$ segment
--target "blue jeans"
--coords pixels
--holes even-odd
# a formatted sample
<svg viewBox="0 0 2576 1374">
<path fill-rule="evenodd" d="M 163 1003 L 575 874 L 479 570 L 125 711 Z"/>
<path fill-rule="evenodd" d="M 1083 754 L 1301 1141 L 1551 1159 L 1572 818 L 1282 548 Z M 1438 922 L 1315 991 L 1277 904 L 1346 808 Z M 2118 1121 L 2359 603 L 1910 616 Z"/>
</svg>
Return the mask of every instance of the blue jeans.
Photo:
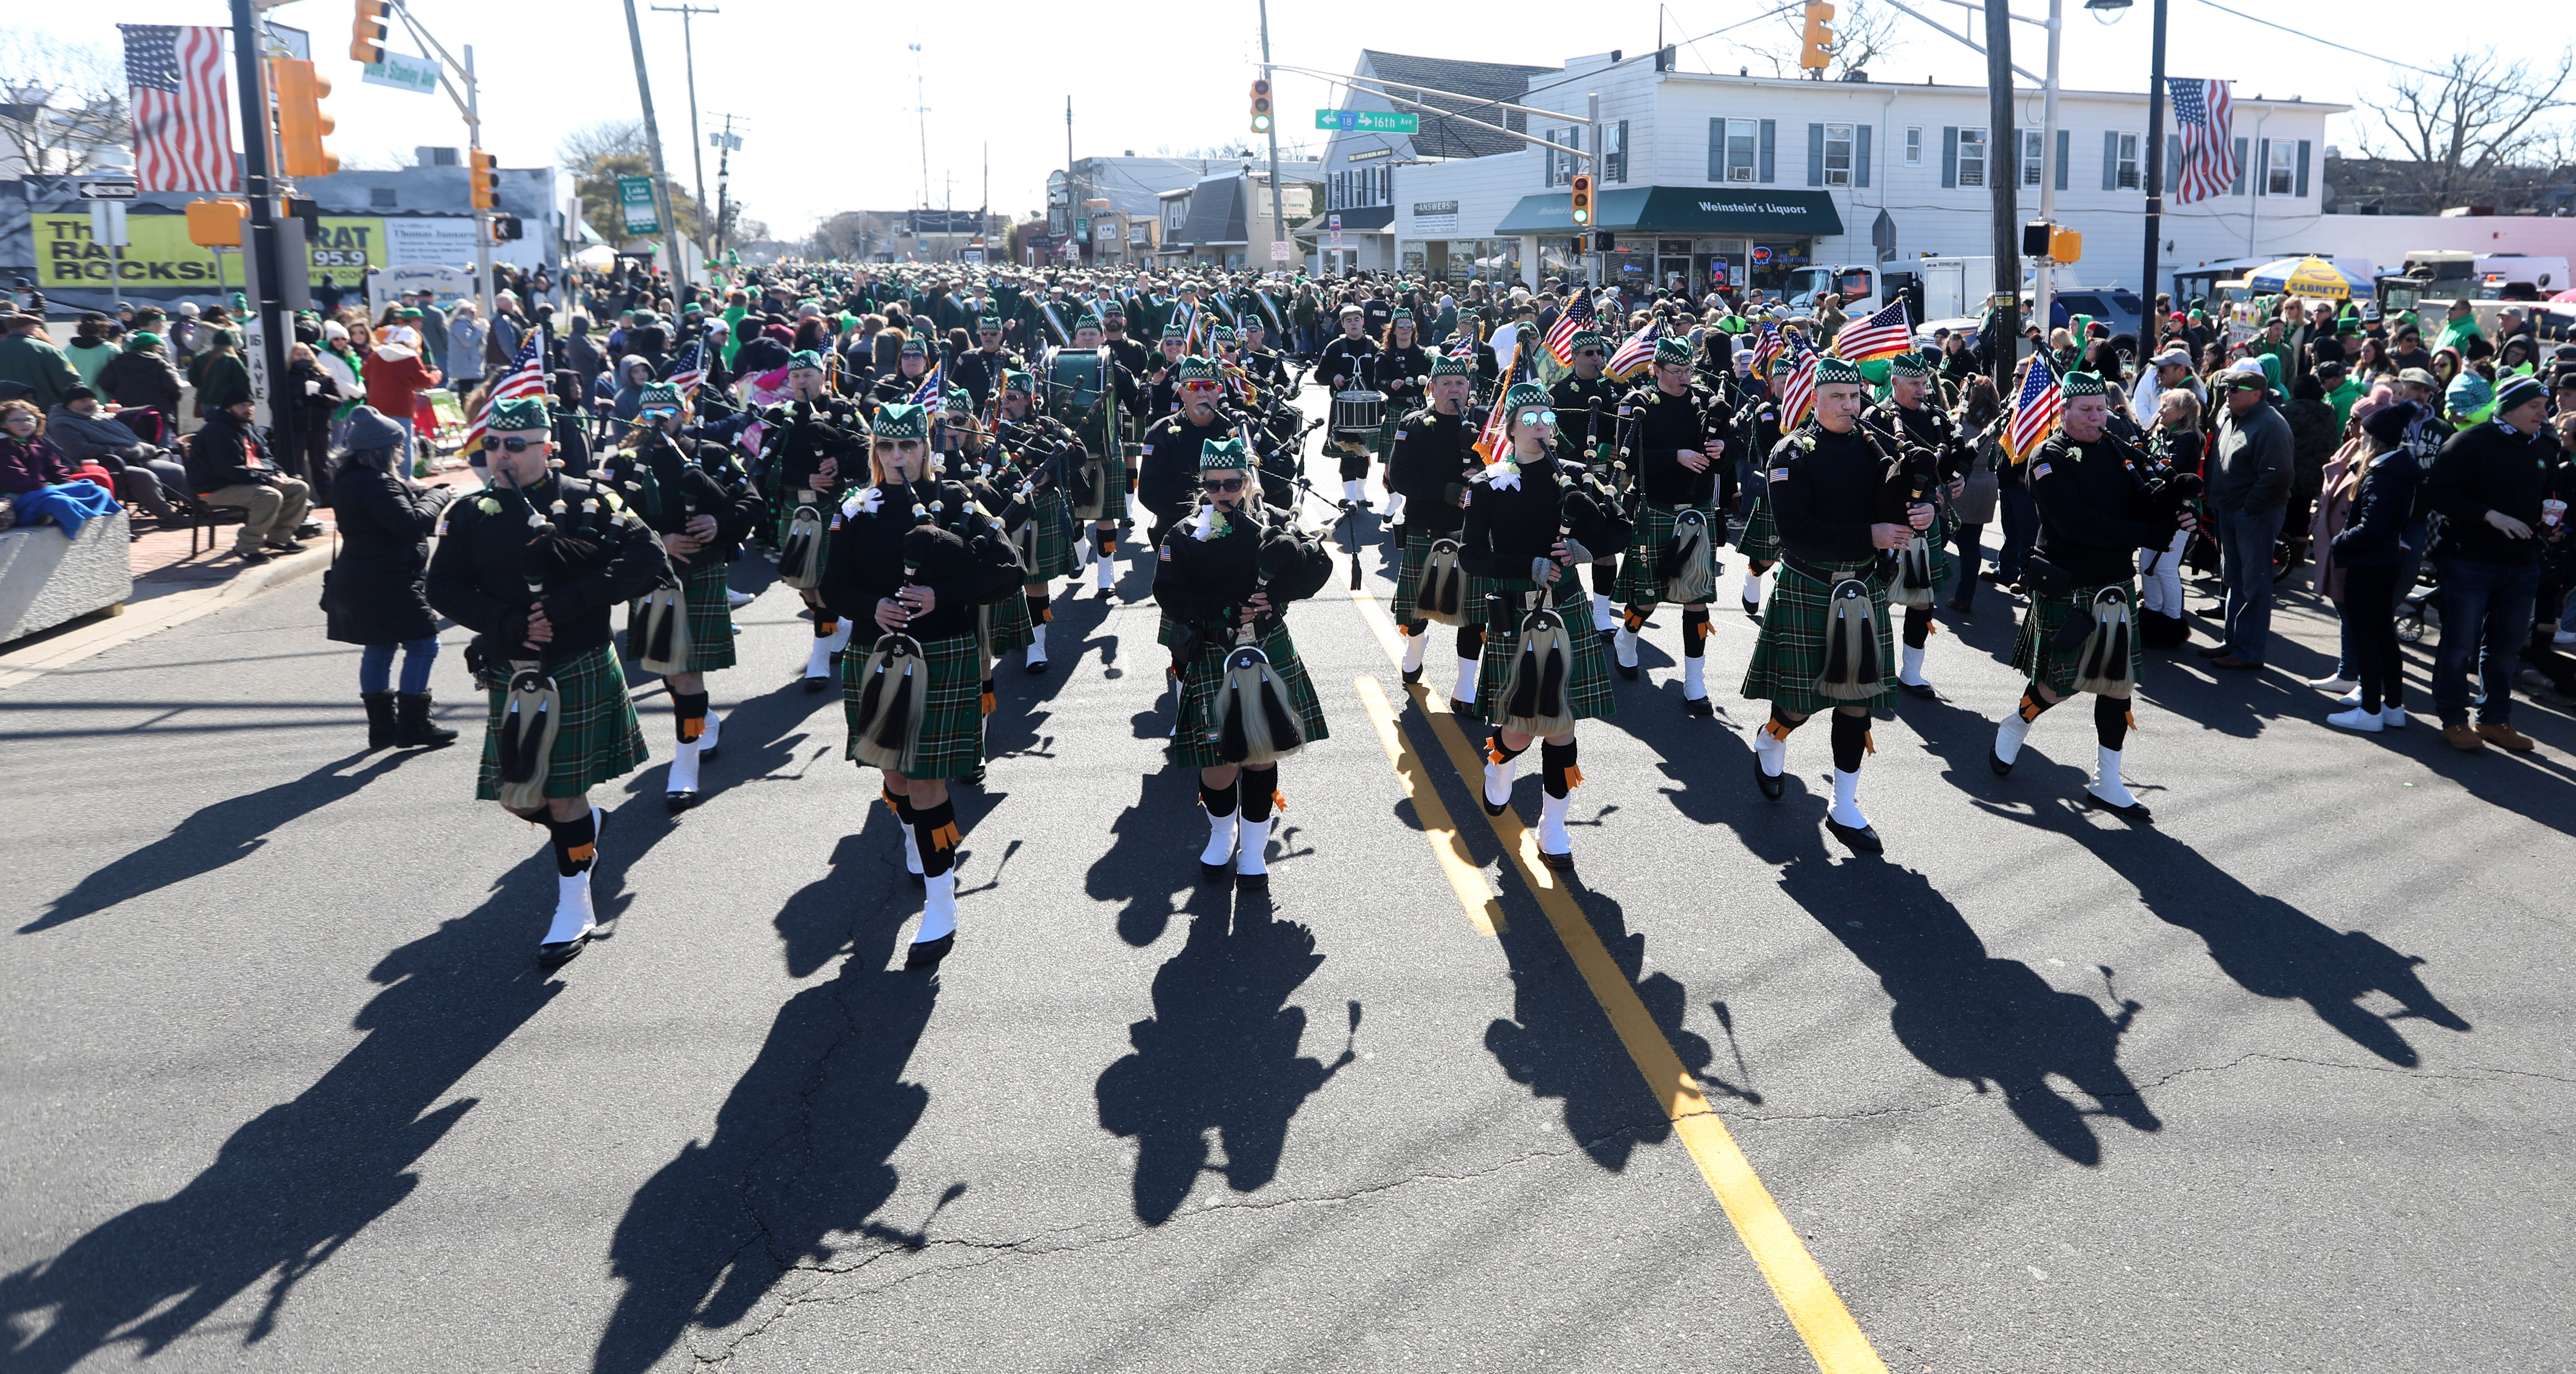
<svg viewBox="0 0 2576 1374">
<path fill-rule="evenodd" d="M 2039 527 L 2039 519 L 2034 499 L 2025 483 L 2002 486 L 1999 492 L 1999 505 L 2003 528 L 2002 546 L 1997 559 L 1997 574 L 1999 581 L 2009 584 L 2019 580 L 2024 559 L 2033 547 Z"/>
<path fill-rule="evenodd" d="M 2222 580 L 2225 587 L 2223 642 L 2229 654 L 2258 666 L 2265 661 L 2273 600 L 2274 549 L 2286 517 L 2286 505 L 2252 513 L 2217 511 Z"/>
<path fill-rule="evenodd" d="M 2540 569 L 2535 565 L 2517 567 L 2452 558 L 2438 559 L 2441 631 L 2432 682 L 2435 705 L 2445 727 L 2467 723 L 2469 710 L 2468 670 L 2473 656 L 2478 662 L 2485 696 L 2478 715 L 2482 724 L 2504 724 L 2510 719 L 2512 685 L 2520 654 L 2529 639 Z"/>
<path fill-rule="evenodd" d="M 439 639 L 434 635 L 401 644 L 374 644 L 362 646 L 360 685 L 363 693 L 379 693 L 389 690 L 393 659 L 397 646 L 403 651 L 400 691 L 406 695 L 421 695 L 428 691 L 431 670 L 439 649 Z"/>
</svg>

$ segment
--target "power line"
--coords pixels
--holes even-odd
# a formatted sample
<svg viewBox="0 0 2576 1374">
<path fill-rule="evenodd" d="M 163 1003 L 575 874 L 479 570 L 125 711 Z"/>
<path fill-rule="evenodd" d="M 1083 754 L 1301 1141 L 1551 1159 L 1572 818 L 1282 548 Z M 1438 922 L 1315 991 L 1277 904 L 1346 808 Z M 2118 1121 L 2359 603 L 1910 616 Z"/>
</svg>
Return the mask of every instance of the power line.
<svg viewBox="0 0 2576 1374">
<path fill-rule="evenodd" d="M 2419 67 L 2379 54 L 2340 43 L 2290 26 L 2232 9 L 2213 0 L 2198 0 L 2205 6 L 2228 15 L 2352 54 L 2382 62 L 2394 67 L 2438 80 L 2457 83 L 2462 86 L 2510 95 L 2526 94 L 2507 86 L 2469 80 L 2454 73 L 2445 73 Z M 2566 106 L 2567 101 L 2552 101 L 2551 106 Z"/>
</svg>

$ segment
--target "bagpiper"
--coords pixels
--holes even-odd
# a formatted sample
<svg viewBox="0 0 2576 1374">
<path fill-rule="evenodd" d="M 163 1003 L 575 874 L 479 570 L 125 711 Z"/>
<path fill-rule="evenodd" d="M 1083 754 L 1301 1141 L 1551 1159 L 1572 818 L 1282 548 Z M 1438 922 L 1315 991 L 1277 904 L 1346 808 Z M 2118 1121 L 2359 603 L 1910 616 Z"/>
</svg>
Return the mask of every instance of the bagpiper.
<svg viewBox="0 0 2576 1374">
<path fill-rule="evenodd" d="M 1029 674 L 1044 674 L 1048 667 L 1046 634 L 1053 617 L 1047 590 L 1053 578 L 1078 574 L 1074 550 L 1074 508 L 1067 494 L 1066 474 L 1084 469 L 1091 460 L 1082 438 L 1057 418 L 1039 411 L 1034 378 L 1025 371 L 1006 372 L 1000 393 L 998 442 L 1012 463 L 1033 485 L 1033 506 L 1022 560 L 1026 577 L 1024 593 L 1032 628 L 1024 666 Z"/>
<path fill-rule="evenodd" d="M 1737 438 L 1747 457 L 1743 496 L 1750 504 L 1737 545 L 1747 561 L 1740 595 L 1745 616 L 1759 624 L 1763 617 L 1762 578 L 1777 563 L 1780 545 L 1768 495 L 1769 459 L 1784 436 L 1785 425 L 1780 393 L 1784 380 L 1795 369 L 1786 356 L 1772 359 L 1768 377 L 1737 413 Z"/>
<path fill-rule="evenodd" d="M 871 484 L 851 492 L 839 505 L 821 591 L 837 613 L 871 627 L 868 650 L 844 657 L 840 682 L 850 734 L 846 757 L 884 773 L 883 799 L 906 831 L 907 870 L 919 874 L 925 891 L 924 915 L 907 955 L 907 967 L 934 966 L 952 950 L 957 924 L 954 860 L 962 835 L 948 787 L 983 765 L 977 608 L 1018 592 L 1018 570 L 966 485 L 932 476 L 928 412 L 908 402 L 892 402 L 877 411 L 871 434 Z"/>
<path fill-rule="evenodd" d="M 1621 485 L 1614 470 L 1619 389 L 1615 382 L 1602 375 L 1611 349 L 1608 337 L 1586 328 L 1576 333 L 1570 341 L 1571 372 L 1549 387 L 1550 403 L 1559 416 L 1560 444 L 1596 474 L 1610 474 L 1614 488 Z M 1614 634 L 1616 621 L 1611 598 L 1618 576 L 1619 549 L 1602 550 L 1591 571 L 1594 623 L 1605 634 Z"/>
<path fill-rule="evenodd" d="M 1458 541 L 1467 486 L 1483 467 L 1463 408 L 1472 386 L 1471 366 L 1464 356 L 1443 354 L 1433 358 L 1429 379 L 1430 405 L 1405 417 L 1396 434 L 1386 471 L 1386 484 L 1404 501 L 1403 542 L 1391 612 L 1405 638 L 1402 668 L 1405 683 L 1417 682 L 1423 670 L 1430 624 L 1435 621 L 1456 626 L 1456 671 L 1451 692 L 1451 711 L 1463 717 L 1474 716 L 1485 620 L 1481 603 L 1468 601 Z M 1426 580 L 1431 583 L 1428 606 L 1423 592 Z"/>
<path fill-rule="evenodd" d="M 1813 414 L 1772 451 L 1768 475 L 1768 503 L 1778 530 L 1782 575 L 1765 606 L 1761 631 L 1741 689 L 1743 697 L 1771 702 L 1770 719 L 1754 729 L 1758 789 L 1768 801 L 1782 798 L 1789 734 L 1817 712 L 1831 710 L 1834 798 L 1825 818 L 1829 831 L 1855 852 L 1880 854 L 1884 844 L 1857 804 L 1859 770 L 1870 743 L 1871 710 L 1889 701 L 1893 683 L 1885 551 L 1897 550 L 1932 522 L 1930 504 L 1908 505 L 1905 467 L 1861 426 L 1864 381 L 1854 363 L 1825 356 L 1817 361 Z"/>
<path fill-rule="evenodd" d="M 1632 391 L 1618 403 L 1625 447 L 1635 460 L 1638 509 L 1613 596 L 1626 608 L 1613 645 L 1618 671 L 1627 680 L 1637 679 L 1639 630 L 1659 603 L 1670 600 L 1682 606 L 1683 702 L 1686 715 L 1705 718 L 1715 714 L 1704 680 L 1705 645 L 1713 628 L 1707 608 L 1716 601 L 1716 550 L 1725 542 L 1724 512 L 1734 499 L 1733 473 L 1725 458 L 1732 413 L 1718 396 L 1695 380 L 1691 346 L 1686 337 L 1666 334 L 1657 341 L 1651 384 Z"/>
<path fill-rule="evenodd" d="M 1012 530 L 1025 526 L 1034 512 L 1034 487 L 1014 470 L 995 466 L 1004 456 L 980 421 L 972 396 L 961 386 L 951 386 L 933 420 L 933 476 L 964 484 L 1018 566 L 1018 542 Z M 1034 641 L 1034 625 L 1024 595 L 1013 595 L 977 605 L 976 626 L 980 655 L 980 711 L 988 720 L 997 708 L 996 667 L 1002 656 L 1028 648 Z M 984 777 L 981 764 L 966 780 L 980 785 Z"/>
<path fill-rule="evenodd" d="M 1076 554 L 1077 569 L 1086 566 L 1094 568 L 1098 598 L 1113 597 L 1118 531 L 1129 515 L 1129 501 L 1135 490 L 1136 437 L 1142 432 L 1136 419 L 1145 394 L 1144 371 L 1150 356 L 1137 341 L 1125 337 L 1124 309 L 1112 297 L 1100 318 L 1086 317 L 1076 327 L 1075 352 L 1097 352 L 1104 360 L 1101 434 L 1092 453 L 1098 464 L 1097 511 Z"/>
<path fill-rule="evenodd" d="M 758 524 L 764 505 L 758 494 L 739 485 L 730 489 L 709 472 L 730 469 L 721 447 L 680 433 L 690 414 L 680 388 L 665 380 L 641 388 L 636 424 L 604 459 L 596 478 L 617 492 L 630 512 L 656 533 L 671 563 L 670 579 L 630 607 L 629 651 L 649 670 L 661 673 L 671 701 L 677 742 L 666 780 L 665 803 L 675 813 L 697 804 L 700 766 L 721 744 L 720 718 L 713 713 L 705 675 L 736 664 L 727 571 L 742 538 Z"/>
<path fill-rule="evenodd" d="M 2103 380 L 2095 374 L 2075 370 L 2063 377 L 2060 429 L 2033 452 L 2026 471 L 2041 525 L 2033 556 L 2025 561 L 2024 585 L 2030 595 L 2011 662 L 2029 678 L 2021 703 L 1998 726 L 1989 766 L 1997 776 L 2008 776 L 2037 717 L 2076 692 L 2095 693 L 2096 767 L 2084 803 L 2136 824 L 2150 821 L 2150 812 L 2125 786 L 2121 776 L 2125 734 L 2134 724 L 2131 702 L 2144 655 L 2136 620 L 2136 550 L 2167 545 L 2175 529 L 2192 530 L 2192 517 L 2177 503 L 2157 507 L 2137 460 L 2143 455 L 2104 432 L 2111 413 Z"/>
<path fill-rule="evenodd" d="M 832 670 L 850 640 L 851 630 L 831 610 L 817 588 L 828 557 L 830 514 L 845 487 L 853 484 L 865 451 L 858 436 L 861 420 L 857 407 L 828 391 L 824 361 L 817 352 L 803 350 L 791 355 L 787 367 L 788 398 L 764 432 L 767 481 L 776 498 L 777 519 L 772 538 L 779 551 L 779 580 L 799 593 L 812 619 L 813 638 L 802 674 L 803 690 L 820 693 L 833 681 Z"/>
<path fill-rule="evenodd" d="M 664 577 L 665 557 L 652 532 L 603 487 L 565 476 L 549 464 L 553 423 L 541 399 L 503 401 L 491 407 L 483 448 L 473 456 L 488 484 L 483 493 L 449 504 L 425 582 L 435 609 L 476 633 L 467 662 L 489 693 L 490 709 L 475 794 L 547 829 L 559 876 L 557 904 L 538 953 L 549 966 L 576 955 L 598 925 L 590 890 L 602 819 L 588 791 L 645 763 L 648 750 L 612 642 L 609 607 L 643 595 Z"/>
<path fill-rule="evenodd" d="M 1221 406 L 1223 380 L 1217 364 L 1210 358 L 1190 354 L 1173 367 L 1180 408 L 1154 421 L 1146 430 L 1139 458 L 1137 496 L 1155 521 L 1149 537 L 1153 546 L 1161 549 L 1171 528 L 1195 508 L 1200 480 L 1200 455 L 1208 441 L 1233 436 L 1236 428 Z"/>
<path fill-rule="evenodd" d="M 1279 760 L 1329 735 L 1321 706 L 1284 619 L 1286 604 L 1313 595 L 1331 575 L 1330 555 L 1296 530 L 1292 513 L 1268 507 L 1259 497 L 1249 452 L 1238 437 L 1203 440 L 1200 461 L 1201 500 L 1159 543 L 1153 593 L 1162 613 L 1158 640 L 1170 650 L 1182 698 L 1169 755 L 1175 764 L 1198 769 L 1200 800 L 1209 823 L 1209 838 L 1200 856 L 1203 877 L 1214 882 L 1231 872 L 1239 890 L 1267 889 L 1266 849 L 1276 810 L 1286 804 L 1279 785 Z"/>
<path fill-rule="evenodd" d="M 1955 419 L 1929 401 L 1933 384 L 1931 364 L 1919 351 L 1910 350 L 1890 358 L 1889 394 L 1863 418 L 1902 451 L 1920 491 L 1937 507 L 1935 525 L 1910 544 L 1907 556 L 1901 560 L 1895 596 L 1905 604 L 1897 685 L 1909 695 L 1930 700 L 1937 695 L 1922 673 L 1925 650 L 1934 627 L 1932 606 L 1938 587 L 1949 575 L 1948 543 L 1957 523 L 1950 503 L 1964 492 L 1967 467 L 1974 450 L 1961 439 Z"/>
<path fill-rule="evenodd" d="M 1593 559 L 1592 548 L 1619 548 L 1631 533 L 1609 493 L 1580 468 L 1558 461 L 1555 417 L 1544 388 L 1523 381 L 1504 395 L 1507 454 L 1468 482 L 1460 539 L 1468 605 L 1482 607 L 1487 622 L 1477 697 L 1478 714 L 1488 723 L 1481 799 L 1489 815 L 1500 815 L 1511 803 L 1517 757 L 1540 741 L 1543 806 L 1536 840 L 1542 859 L 1552 870 L 1569 871 L 1574 863 L 1566 821 L 1571 789 L 1582 782 L 1575 731 L 1578 721 L 1616 713 L 1601 637 L 1595 632 L 1580 580 L 1565 570 Z"/>
</svg>

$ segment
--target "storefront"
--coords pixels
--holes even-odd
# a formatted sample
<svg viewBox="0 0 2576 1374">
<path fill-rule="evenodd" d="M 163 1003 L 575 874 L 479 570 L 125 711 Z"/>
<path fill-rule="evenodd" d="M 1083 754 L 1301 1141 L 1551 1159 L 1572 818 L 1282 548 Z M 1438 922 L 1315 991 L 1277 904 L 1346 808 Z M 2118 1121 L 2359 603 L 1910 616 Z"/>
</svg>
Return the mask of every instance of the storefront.
<svg viewBox="0 0 2576 1374">
<path fill-rule="evenodd" d="M 1605 279 L 1700 293 L 1757 287 L 1776 294 L 1787 285 L 1790 272 L 1811 262 L 1819 240 L 1842 236 L 1844 228 L 1829 193 L 1733 187 L 1652 187 L 1612 189 L 1597 196 L 1595 228 L 1612 234 L 1615 248 L 1602 256 Z M 1539 236 L 1542 273 L 1570 277 L 1583 273 L 1571 229 L 1569 193 L 1523 196 L 1495 232 Z"/>
</svg>

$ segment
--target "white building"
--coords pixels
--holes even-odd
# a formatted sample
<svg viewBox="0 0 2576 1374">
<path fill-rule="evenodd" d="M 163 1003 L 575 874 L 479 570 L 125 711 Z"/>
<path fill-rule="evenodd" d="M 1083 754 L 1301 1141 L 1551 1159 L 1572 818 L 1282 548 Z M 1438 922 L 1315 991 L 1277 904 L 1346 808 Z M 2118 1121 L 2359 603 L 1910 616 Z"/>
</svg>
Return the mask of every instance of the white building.
<svg viewBox="0 0 2576 1374">
<path fill-rule="evenodd" d="M 1517 103 L 1566 112 L 1563 124 L 1528 115 L 1528 131 L 1573 148 L 1584 145 L 1587 97 L 1599 94 L 1606 154 L 1597 160 L 1595 229 L 1616 234 L 1618 251 L 1604 257 L 1606 275 L 1660 285 L 1781 290 L 1795 268 L 1813 265 L 1900 266 L 1916 257 L 1991 254 L 1990 177 L 2015 177 L 2020 221 L 2037 217 L 2041 174 L 2040 97 L 2030 90 L 2015 101 L 2019 126 L 1999 137 L 1989 130 L 1984 87 L 1805 81 L 1659 70 L 1655 53 L 1624 60 L 1615 53 L 1575 59 L 1531 79 Z M 1443 161 L 1388 159 L 1389 265 L 1465 279 L 1480 260 L 1523 282 L 1584 274 L 1570 213 L 1571 156 L 1523 144 L 1518 150 Z M 2230 194 L 2165 211 L 2157 286 L 2178 266 L 2310 246 L 2319 236 L 2324 120 L 2345 106 L 2260 99 L 2241 91 L 2233 107 L 2241 172 Z M 2055 209 L 2057 221 L 2084 234 L 2083 260 L 2060 280 L 2135 288 L 2143 269 L 2144 93 L 2063 91 L 2059 99 Z M 2166 166 L 2170 186 L 2180 144 L 2169 132 Z M 1338 166 L 1343 134 L 1325 156 L 1328 179 Z"/>
</svg>

